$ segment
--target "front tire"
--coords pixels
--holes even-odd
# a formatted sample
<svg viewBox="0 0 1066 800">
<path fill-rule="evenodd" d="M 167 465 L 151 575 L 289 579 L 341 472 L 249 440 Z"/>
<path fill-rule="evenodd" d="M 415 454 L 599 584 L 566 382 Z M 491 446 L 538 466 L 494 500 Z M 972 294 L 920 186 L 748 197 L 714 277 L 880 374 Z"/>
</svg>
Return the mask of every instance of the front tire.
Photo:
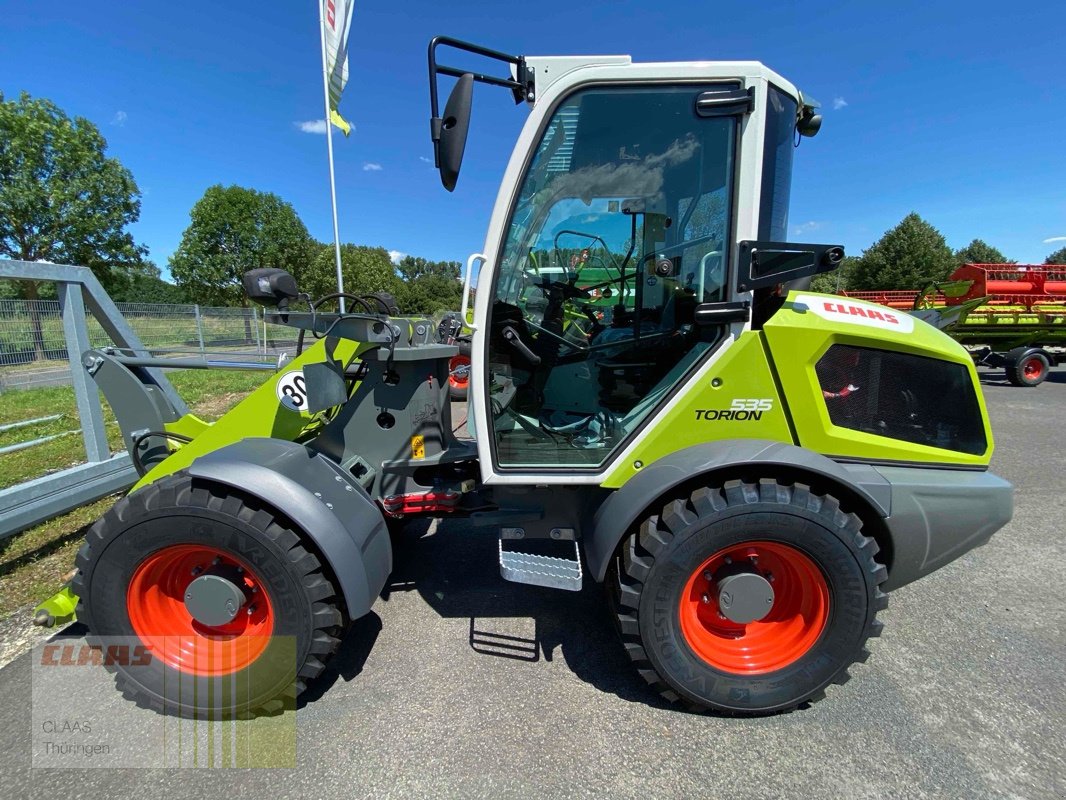
<svg viewBox="0 0 1066 800">
<path fill-rule="evenodd" d="M 115 673 L 117 685 L 127 698 L 160 712 L 200 718 L 224 718 L 276 713 L 291 708 L 307 682 L 317 676 L 338 646 L 344 618 L 340 598 L 316 555 L 305 547 L 296 529 L 261 501 L 230 488 L 177 473 L 123 498 L 91 528 L 75 562 L 78 570 L 72 587 L 79 597 L 77 617 L 89 627 L 89 643 L 110 654 L 115 646 L 128 645 L 132 658 L 109 658 L 103 663 Z"/>
<path fill-rule="evenodd" d="M 612 576 L 618 625 L 627 652 L 644 678 L 668 700 L 684 702 L 692 710 L 748 715 L 782 712 L 822 699 L 826 686 L 847 681 L 850 664 L 867 659 L 866 641 L 882 631 L 876 614 L 887 606 L 887 596 L 879 589 L 888 573 L 875 559 L 877 543 L 860 532 L 861 522 L 855 515 L 842 512 L 836 497 L 813 494 L 808 487 L 763 480 L 757 484 L 731 481 L 720 487 L 700 487 L 687 498 L 672 500 L 624 540 Z"/>
<path fill-rule="evenodd" d="M 454 401 L 465 401 L 468 397 L 471 362 L 471 344 L 467 341 L 461 341 L 457 343 L 460 352 L 449 361 L 449 379 L 448 390 L 450 399 Z"/>
</svg>

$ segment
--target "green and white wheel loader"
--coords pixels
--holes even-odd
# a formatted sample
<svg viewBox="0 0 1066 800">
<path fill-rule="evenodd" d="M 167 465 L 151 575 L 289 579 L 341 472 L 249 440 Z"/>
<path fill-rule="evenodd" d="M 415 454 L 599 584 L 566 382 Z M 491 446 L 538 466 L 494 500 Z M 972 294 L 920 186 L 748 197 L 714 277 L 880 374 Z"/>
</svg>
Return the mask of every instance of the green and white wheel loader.
<svg viewBox="0 0 1066 800">
<path fill-rule="evenodd" d="M 602 582 L 626 652 L 653 689 L 688 708 L 746 715 L 784 711 L 815 701 L 865 657 L 890 591 L 930 573 L 985 541 L 1012 517 L 1012 486 L 987 470 L 994 443 L 973 362 L 964 349 L 931 325 L 879 305 L 809 292 L 808 279 L 841 263 L 842 247 L 785 242 L 793 158 L 800 138 L 814 136 L 822 122 L 814 102 L 781 76 L 757 62 L 634 63 L 628 56 L 519 57 L 440 37 L 429 49 L 433 145 L 443 184 L 452 190 L 459 175 L 475 82 L 505 88 L 530 110 L 500 187 L 482 251 L 468 260 L 460 317 L 469 336 L 469 439 L 454 434 L 448 369 L 459 348 L 431 320 L 402 317 L 388 297 L 348 297 L 346 313 L 330 311 L 338 297 L 311 299 L 281 270 L 253 270 L 244 279 L 249 298 L 272 309 L 270 320 L 300 329 L 306 347 L 214 425 L 175 412 L 146 368 L 167 363 L 113 349 L 92 350 L 83 361 L 113 407 L 142 478 L 88 533 L 71 588 L 93 641 L 131 638 L 151 657 L 112 664 L 124 693 L 167 713 L 244 715 L 280 710 L 322 670 L 352 621 L 369 612 L 392 570 L 392 523 L 416 517 L 465 517 L 474 529 L 497 539 L 502 579 L 565 591 Z M 442 65 L 436 57 L 447 46 L 507 67 L 480 74 Z M 441 75 L 458 79 L 442 113 L 437 83 Z"/>
</svg>

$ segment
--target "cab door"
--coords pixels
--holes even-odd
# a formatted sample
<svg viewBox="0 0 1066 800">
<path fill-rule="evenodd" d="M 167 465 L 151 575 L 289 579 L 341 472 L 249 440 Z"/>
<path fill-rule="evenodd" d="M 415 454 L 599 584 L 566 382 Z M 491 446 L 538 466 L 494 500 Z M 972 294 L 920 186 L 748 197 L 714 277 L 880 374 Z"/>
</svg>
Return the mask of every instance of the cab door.
<svg viewBox="0 0 1066 800">
<path fill-rule="evenodd" d="M 475 383 L 486 413 L 478 418 L 478 436 L 489 444 L 492 476 L 586 476 L 593 482 L 674 391 L 730 337 L 729 319 L 695 314 L 697 307 L 726 301 L 735 239 L 735 204 L 741 122 L 752 106 L 740 81 L 680 85 L 592 86 L 568 94 L 548 116 L 512 204 L 496 267 L 477 290 L 489 293 L 482 364 Z"/>
</svg>

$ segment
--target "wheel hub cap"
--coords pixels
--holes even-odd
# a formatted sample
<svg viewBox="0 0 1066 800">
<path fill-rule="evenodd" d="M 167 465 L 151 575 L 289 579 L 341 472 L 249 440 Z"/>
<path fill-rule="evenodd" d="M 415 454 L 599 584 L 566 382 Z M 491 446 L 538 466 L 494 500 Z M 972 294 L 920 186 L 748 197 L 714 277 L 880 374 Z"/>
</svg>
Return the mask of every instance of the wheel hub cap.
<svg viewBox="0 0 1066 800">
<path fill-rule="evenodd" d="M 774 592 L 770 583 L 761 575 L 751 572 L 743 572 L 725 577 L 718 582 L 718 605 L 721 612 L 728 620 L 738 624 L 745 624 L 760 620 L 767 616 L 772 608 L 774 600 Z"/>
<path fill-rule="evenodd" d="M 201 624 L 214 627 L 224 625 L 232 621 L 246 601 L 245 595 L 241 588 L 224 576 L 208 574 L 197 578 L 190 583 L 185 593 L 184 604 L 190 615 Z"/>
</svg>

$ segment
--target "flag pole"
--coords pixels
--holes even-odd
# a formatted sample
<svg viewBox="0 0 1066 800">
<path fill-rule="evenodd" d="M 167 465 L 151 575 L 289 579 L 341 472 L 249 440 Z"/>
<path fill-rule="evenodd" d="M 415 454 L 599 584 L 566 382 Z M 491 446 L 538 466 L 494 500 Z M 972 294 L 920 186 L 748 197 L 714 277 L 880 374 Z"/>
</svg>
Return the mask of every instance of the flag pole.
<svg viewBox="0 0 1066 800">
<path fill-rule="evenodd" d="M 344 292 L 339 234 L 335 180 L 334 159 L 332 143 L 332 124 L 329 97 L 329 81 L 325 35 L 324 0 L 317 0 L 319 8 L 320 26 L 320 36 L 322 63 L 326 133 L 328 155 L 331 201 L 337 287 L 339 294 Z M 340 313 L 345 313 L 345 300 L 342 294 L 338 299 Z"/>
</svg>

